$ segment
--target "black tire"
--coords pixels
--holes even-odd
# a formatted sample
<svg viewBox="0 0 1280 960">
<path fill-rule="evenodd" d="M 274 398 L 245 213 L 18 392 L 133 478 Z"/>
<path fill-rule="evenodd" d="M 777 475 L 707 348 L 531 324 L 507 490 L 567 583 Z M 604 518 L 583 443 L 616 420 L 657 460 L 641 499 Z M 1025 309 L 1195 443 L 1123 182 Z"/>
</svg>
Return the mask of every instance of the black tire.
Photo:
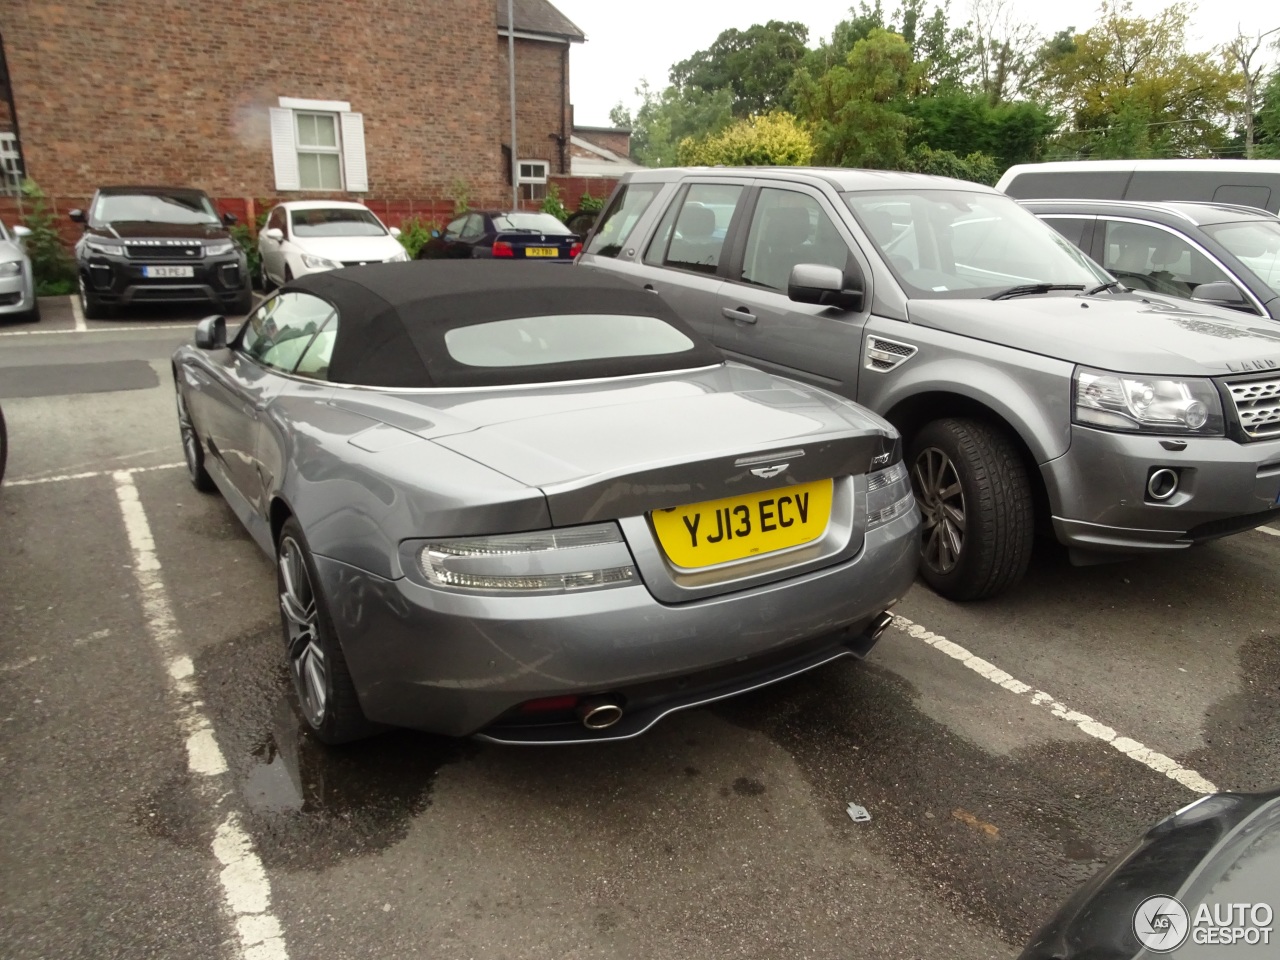
<svg viewBox="0 0 1280 960">
<path fill-rule="evenodd" d="M 284 277 L 284 282 L 287 283 L 294 279 L 291 269 L 286 262 Z"/>
<path fill-rule="evenodd" d="M 341 744 L 366 737 L 378 731 L 378 726 L 369 722 L 362 710 L 328 611 L 312 556 L 299 523 L 291 516 L 283 525 L 277 540 L 277 580 L 282 629 L 289 669 L 301 714 L 316 737 L 326 744 Z"/>
<path fill-rule="evenodd" d="M 264 262 L 259 265 L 260 283 L 263 294 L 270 294 L 277 286 L 268 274 Z"/>
<path fill-rule="evenodd" d="M 975 600 L 995 595 L 1022 578 L 1030 560 L 1034 535 L 1033 497 L 1023 460 L 1007 434 L 979 420 L 941 419 L 929 423 L 911 438 L 907 460 L 913 488 L 923 515 L 920 574 L 938 594 L 956 601 Z"/>
<path fill-rule="evenodd" d="M 210 493 L 217 491 L 216 485 L 204 467 L 204 451 L 180 388 L 175 381 L 175 389 L 178 420 L 185 460 L 191 482 L 199 492 Z"/>
<path fill-rule="evenodd" d="M 114 312 L 112 307 L 104 303 L 100 299 L 87 289 L 85 278 L 82 274 L 79 279 L 79 292 L 82 314 L 86 320 L 110 319 Z"/>
</svg>

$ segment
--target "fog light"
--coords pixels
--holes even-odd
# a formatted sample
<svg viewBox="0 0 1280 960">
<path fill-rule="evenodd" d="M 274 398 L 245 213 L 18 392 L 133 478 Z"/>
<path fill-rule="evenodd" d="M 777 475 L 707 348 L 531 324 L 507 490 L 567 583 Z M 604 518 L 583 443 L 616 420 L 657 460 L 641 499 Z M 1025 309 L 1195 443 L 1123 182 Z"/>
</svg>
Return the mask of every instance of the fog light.
<svg viewBox="0 0 1280 960">
<path fill-rule="evenodd" d="M 1179 485 L 1179 476 L 1175 470 L 1168 468 L 1159 468 L 1152 471 L 1147 482 L 1147 494 L 1153 500 L 1160 502 L 1166 501 L 1176 493 Z"/>
</svg>

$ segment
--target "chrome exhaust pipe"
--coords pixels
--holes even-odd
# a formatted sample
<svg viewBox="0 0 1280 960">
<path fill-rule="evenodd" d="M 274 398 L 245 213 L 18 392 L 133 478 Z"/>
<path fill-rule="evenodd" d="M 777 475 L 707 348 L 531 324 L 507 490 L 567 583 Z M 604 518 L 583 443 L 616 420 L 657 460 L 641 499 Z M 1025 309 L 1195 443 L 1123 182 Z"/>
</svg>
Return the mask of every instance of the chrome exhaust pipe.
<svg viewBox="0 0 1280 960">
<path fill-rule="evenodd" d="M 873 641 L 878 640 L 883 633 L 893 623 L 893 615 L 886 610 L 875 617 L 867 629 L 867 636 Z"/>
<path fill-rule="evenodd" d="M 616 724 L 623 717 L 623 706 L 614 699 L 601 697 L 583 701 L 577 708 L 577 716 L 585 728 L 595 731 L 604 730 Z"/>
</svg>

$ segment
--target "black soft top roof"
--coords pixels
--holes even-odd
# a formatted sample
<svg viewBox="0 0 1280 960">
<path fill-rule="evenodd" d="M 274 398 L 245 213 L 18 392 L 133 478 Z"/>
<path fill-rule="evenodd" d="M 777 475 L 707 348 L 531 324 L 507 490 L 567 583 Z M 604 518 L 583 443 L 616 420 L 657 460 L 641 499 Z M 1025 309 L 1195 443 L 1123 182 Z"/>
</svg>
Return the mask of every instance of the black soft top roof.
<svg viewBox="0 0 1280 960">
<path fill-rule="evenodd" d="M 327 300 L 338 310 L 339 322 L 329 366 L 331 382 L 395 388 L 494 386 L 622 376 L 693 368 L 724 362 L 716 348 L 680 320 L 662 298 L 614 275 L 584 267 L 547 263 L 503 263 L 487 261 L 418 261 L 374 265 L 308 275 L 286 283 L 283 289 L 309 293 Z M 657 317 L 683 333 L 693 343 L 690 349 L 676 353 L 500 368 L 467 366 L 451 358 L 443 337 L 451 329 L 499 320 L 566 314 L 608 314 Z"/>
</svg>

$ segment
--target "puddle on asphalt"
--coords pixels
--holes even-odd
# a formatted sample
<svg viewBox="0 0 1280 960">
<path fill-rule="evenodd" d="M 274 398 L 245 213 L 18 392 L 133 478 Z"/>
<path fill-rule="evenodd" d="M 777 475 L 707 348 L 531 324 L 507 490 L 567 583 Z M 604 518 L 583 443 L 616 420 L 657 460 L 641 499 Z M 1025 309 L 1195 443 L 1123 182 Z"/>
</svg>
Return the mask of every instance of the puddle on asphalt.
<svg viewBox="0 0 1280 960">
<path fill-rule="evenodd" d="M 202 678 L 202 690 L 246 813 L 244 821 L 266 866 L 302 869 L 324 869 L 346 859 L 383 851 L 405 838 L 414 819 L 430 805 L 432 786 L 440 767 L 470 755 L 479 748 L 474 744 L 407 731 L 393 731 L 348 745 L 329 747 L 314 738 L 298 714 L 275 623 L 264 622 L 261 627 L 213 646 L 200 655 L 197 671 Z"/>
<path fill-rule="evenodd" d="M 1178 760 L 1202 774 L 1224 791 L 1258 791 L 1274 789 L 1280 777 L 1280 691 L 1280 635 L 1258 634 L 1240 643 L 1236 653 L 1238 690 L 1214 704 L 1206 713 L 1203 729 L 1204 747 Z"/>
</svg>

